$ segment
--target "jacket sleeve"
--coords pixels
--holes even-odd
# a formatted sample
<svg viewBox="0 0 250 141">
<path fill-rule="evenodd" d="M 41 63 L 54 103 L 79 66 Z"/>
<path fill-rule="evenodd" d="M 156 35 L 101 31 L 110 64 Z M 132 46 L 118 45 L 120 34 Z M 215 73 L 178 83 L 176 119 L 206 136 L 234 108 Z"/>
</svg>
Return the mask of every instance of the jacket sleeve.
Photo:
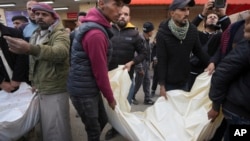
<svg viewBox="0 0 250 141">
<path fill-rule="evenodd" d="M 209 98 L 212 100 L 213 104 L 213 109 L 217 111 L 219 111 L 219 109 L 221 105 L 226 98 L 230 85 L 235 79 L 239 77 L 244 70 L 246 70 L 246 67 L 250 68 L 249 67 L 250 46 L 248 45 L 250 44 L 245 41 L 243 42 L 242 42 L 223 59 L 217 67 L 212 77 L 210 90 L 209 94 Z"/>
<path fill-rule="evenodd" d="M 29 68 L 28 70 L 29 66 L 29 59 L 28 55 L 17 55 L 16 57 L 15 64 L 13 70 L 13 75 L 12 80 L 20 82 L 24 82 L 28 81 L 28 74 Z"/>
<path fill-rule="evenodd" d="M 135 56 L 133 60 L 135 64 L 135 65 L 141 62 L 146 58 L 147 52 L 145 46 L 144 48 L 143 40 L 140 36 L 139 33 L 136 37 L 136 40 L 135 45 L 136 51 L 138 55 Z"/>
<path fill-rule="evenodd" d="M 167 53 L 166 47 L 163 36 L 159 35 L 162 34 L 158 32 L 156 36 L 156 46 L 157 46 L 156 50 L 157 54 L 156 54 L 158 61 L 157 70 L 158 68 L 158 81 L 160 85 L 164 85 L 165 84 L 167 68 L 168 65 L 167 64 L 168 60 L 166 59 L 168 58 Z"/>
<path fill-rule="evenodd" d="M 225 31 L 227 28 L 231 23 L 231 22 L 230 18 L 226 15 L 221 17 L 220 18 L 218 22 L 218 23 L 221 27 L 222 31 Z"/>
<path fill-rule="evenodd" d="M 195 56 L 197 56 L 204 66 L 207 66 L 209 62 L 209 58 L 210 58 L 208 54 L 202 50 L 202 48 L 199 37 L 199 34 L 197 34 L 197 39 L 195 43 L 195 45 L 192 51 Z"/>
<path fill-rule="evenodd" d="M 87 54 L 91 63 L 91 65 L 92 71 L 96 81 L 98 87 L 102 93 L 109 103 L 111 103 L 114 101 L 114 97 L 113 94 L 109 80 L 108 74 L 108 70 L 107 66 L 108 66 L 107 62 L 108 58 L 107 59 L 108 45 L 109 45 L 105 35 L 103 32 L 98 29 L 93 29 L 86 33 L 82 41 L 83 47 Z M 95 41 L 99 40 L 98 41 L 98 42 Z"/>
<path fill-rule="evenodd" d="M 204 18 L 200 13 L 199 15 L 198 15 L 193 19 L 192 23 L 197 27 L 198 27 L 200 23 L 201 23 Z"/>
<path fill-rule="evenodd" d="M 216 67 L 219 62 L 220 62 L 222 54 L 221 56 L 221 49 L 219 46 L 218 48 L 214 54 L 210 59 L 210 63 L 214 63 L 215 65 Z"/>
<path fill-rule="evenodd" d="M 52 44 L 45 44 L 31 45 L 30 52 L 28 53 L 32 55 L 38 60 L 42 60 L 49 61 L 57 63 L 61 63 L 65 61 L 65 59 L 68 59 L 69 55 L 70 39 L 68 34 L 64 31 L 59 30 L 59 31 L 52 36 L 51 36 L 49 40 L 52 40 Z"/>
<path fill-rule="evenodd" d="M 27 82 L 28 80 L 29 64 L 29 56 L 25 54 L 18 54 L 20 55 L 16 55 L 15 66 L 14 64 L 13 71 L 13 75 L 12 80 L 20 82 Z M 17 33 L 12 33 L 14 34 L 19 38 L 23 38 L 22 32 L 17 32 L 19 33 L 15 32 Z"/>
</svg>

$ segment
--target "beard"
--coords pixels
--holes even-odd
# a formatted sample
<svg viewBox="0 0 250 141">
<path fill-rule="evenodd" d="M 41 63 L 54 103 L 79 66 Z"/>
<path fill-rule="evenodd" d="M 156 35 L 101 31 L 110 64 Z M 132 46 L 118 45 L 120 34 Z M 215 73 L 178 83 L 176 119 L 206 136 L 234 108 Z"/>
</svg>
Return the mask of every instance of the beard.
<svg viewBox="0 0 250 141">
<path fill-rule="evenodd" d="M 127 24 L 127 22 L 123 20 L 119 20 L 119 22 L 118 20 L 116 24 L 121 28 L 124 28 Z"/>
<path fill-rule="evenodd" d="M 37 23 L 42 30 L 47 30 L 48 29 L 50 25 L 42 21 L 38 20 Z"/>
<path fill-rule="evenodd" d="M 188 22 L 181 22 L 179 23 L 180 27 L 184 27 L 187 23 Z"/>
<path fill-rule="evenodd" d="M 188 20 L 182 20 L 184 21 L 180 21 L 178 22 L 177 20 L 178 25 L 181 27 L 183 27 L 187 24 Z"/>
<path fill-rule="evenodd" d="M 206 24 L 205 27 L 210 29 L 213 30 L 219 30 L 221 27 L 219 25 L 215 24 Z"/>
</svg>

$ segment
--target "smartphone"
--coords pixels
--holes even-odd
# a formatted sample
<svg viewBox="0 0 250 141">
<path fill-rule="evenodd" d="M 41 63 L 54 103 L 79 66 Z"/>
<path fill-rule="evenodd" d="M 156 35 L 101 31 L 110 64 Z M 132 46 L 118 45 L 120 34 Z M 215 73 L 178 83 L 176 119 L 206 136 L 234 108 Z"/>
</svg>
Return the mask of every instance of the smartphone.
<svg viewBox="0 0 250 141">
<path fill-rule="evenodd" d="M 226 0 L 215 0 L 214 5 L 215 8 L 224 8 L 226 4 Z"/>
</svg>

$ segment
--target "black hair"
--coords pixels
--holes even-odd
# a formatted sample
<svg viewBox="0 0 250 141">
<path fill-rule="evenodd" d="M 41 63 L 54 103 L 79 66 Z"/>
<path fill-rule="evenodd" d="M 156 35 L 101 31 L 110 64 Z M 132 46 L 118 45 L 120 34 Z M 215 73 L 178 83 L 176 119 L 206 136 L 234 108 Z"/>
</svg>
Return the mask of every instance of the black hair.
<svg viewBox="0 0 250 141">
<path fill-rule="evenodd" d="M 28 22 L 28 18 L 22 15 L 16 15 L 18 16 L 13 16 L 12 18 L 12 22 L 16 20 L 20 20 L 26 22 Z"/>
<path fill-rule="evenodd" d="M 82 11 L 78 13 L 78 17 L 81 16 L 86 16 L 87 13 L 83 11 Z"/>
<path fill-rule="evenodd" d="M 79 20 L 79 16 L 86 16 L 88 14 L 86 12 L 82 11 L 80 12 L 78 12 L 77 18 L 77 22 Z"/>
</svg>

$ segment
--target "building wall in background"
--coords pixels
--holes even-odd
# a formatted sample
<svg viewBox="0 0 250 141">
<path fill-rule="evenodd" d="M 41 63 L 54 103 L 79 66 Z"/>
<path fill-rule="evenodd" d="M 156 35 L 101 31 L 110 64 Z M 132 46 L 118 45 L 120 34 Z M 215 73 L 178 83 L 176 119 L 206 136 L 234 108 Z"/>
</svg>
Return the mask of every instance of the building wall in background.
<svg viewBox="0 0 250 141">
<path fill-rule="evenodd" d="M 0 22 L 4 24 L 5 26 L 6 24 L 6 20 L 5 16 L 4 9 L 1 9 L 0 7 Z"/>
</svg>

